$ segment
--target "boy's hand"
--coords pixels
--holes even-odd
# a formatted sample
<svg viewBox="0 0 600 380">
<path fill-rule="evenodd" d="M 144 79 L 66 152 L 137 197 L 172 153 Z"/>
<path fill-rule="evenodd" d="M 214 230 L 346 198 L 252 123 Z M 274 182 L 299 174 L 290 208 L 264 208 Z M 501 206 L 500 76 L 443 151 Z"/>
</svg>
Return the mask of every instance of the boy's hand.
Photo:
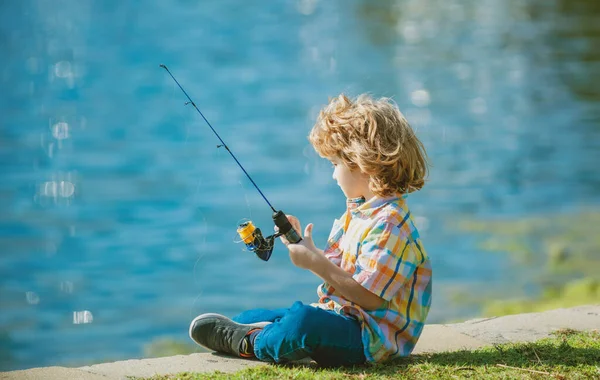
<svg viewBox="0 0 600 380">
<path fill-rule="evenodd" d="M 290 258 L 293 264 L 304 269 L 311 269 L 319 259 L 325 258 L 316 247 L 312 238 L 312 234 L 313 224 L 311 223 L 306 226 L 303 239 L 296 244 L 291 244 L 285 237 L 285 235 L 280 236 L 281 241 L 286 245 L 289 250 Z M 302 227 L 299 219 L 292 215 L 286 215 L 290 223 L 299 235 Z M 277 233 L 278 227 L 276 225 L 274 228 Z"/>
<path fill-rule="evenodd" d="M 299 219 L 292 215 L 285 215 L 292 226 L 292 227 L 297 233 L 299 236 L 301 233 L 301 225 Z M 291 243 L 286 239 L 285 235 L 280 235 L 280 240 L 287 246 Z M 274 226 L 275 233 L 279 231 L 279 228 L 276 226 Z"/>
<path fill-rule="evenodd" d="M 287 246 L 292 263 L 298 267 L 305 269 L 312 270 L 319 262 L 319 260 L 326 259 L 319 251 L 316 247 L 312 238 L 312 234 L 313 224 L 311 223 L 306 226 L 303 239 L 296 244 L 287 244 Z"/>
</svg>

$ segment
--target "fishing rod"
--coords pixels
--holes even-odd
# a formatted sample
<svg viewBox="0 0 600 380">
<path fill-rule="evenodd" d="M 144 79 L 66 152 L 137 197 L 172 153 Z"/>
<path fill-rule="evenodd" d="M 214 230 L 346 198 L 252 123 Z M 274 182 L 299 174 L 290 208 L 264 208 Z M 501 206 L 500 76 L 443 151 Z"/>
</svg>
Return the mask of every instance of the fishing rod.
<svg viewBox="0 0 600 380">
<path fill-rule="evenodd" d="M 219 140 L 221 144 L 217 148 L 224 147 L 235 161 L 257 190 L 273 212 L 272 217 L 274 223 L 278 228 L 278 232 L 270 236 L 264 237 L 260 229 L 254 226 L 253 221 L 247 221 L 238 225 L 237 232 L 248 249 L 256 254 L 261 260 L 268 261 L 272 253 L 274 246 L 274 239 L 280 236 L 285 236 L 288 241 L 293 244 L 297 243 L 302 240 L 289 221 L 283 211 L 275 209 L 233 153 L 213 127 L 188 94 L 166 66 L 160 63 L 161 68 L 165 69 L 184 94 L 188 100 L 184 105 L 192 105 Z"/>
</svg>

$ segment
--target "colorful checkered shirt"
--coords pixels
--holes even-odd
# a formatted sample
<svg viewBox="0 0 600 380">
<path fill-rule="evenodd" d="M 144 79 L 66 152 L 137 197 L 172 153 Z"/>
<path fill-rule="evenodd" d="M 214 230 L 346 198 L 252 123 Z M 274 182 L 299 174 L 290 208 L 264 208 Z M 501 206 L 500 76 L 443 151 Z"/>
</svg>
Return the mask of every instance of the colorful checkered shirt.
<svg viewBox="0 0 600 380">
<path fill-rule="evenodd" d="M 380 362 L 390 359 L 410 355 L 422 331 L 431 304 L 432 272 L 430 261 L 424 249 L 409 210 L 403 197 L 394 196 L 385 198 L 375 197 L 366 202 L 363 198 L 348 200 L 348 209 L 339 220 L 335 221 L 324 252 L 328 259 L 352 275 L 355 280 L 368 290 L 386 301 L 378 310 L 366 310 L 341 296 L 330 284 L 324 283 L 318 287 L 317 292 L 320 298 L 313 306 L 356 317 L 361 324 L 362 338 L 366 359 L 370 362 Z"/>
</svg>

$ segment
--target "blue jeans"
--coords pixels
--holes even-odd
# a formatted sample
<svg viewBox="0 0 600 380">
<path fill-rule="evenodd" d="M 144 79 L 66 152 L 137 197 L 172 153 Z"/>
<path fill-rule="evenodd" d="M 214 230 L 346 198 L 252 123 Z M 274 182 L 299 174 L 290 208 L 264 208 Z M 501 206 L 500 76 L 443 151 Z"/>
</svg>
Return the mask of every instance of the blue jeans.
<svg viewBox="0 0 600 380">
<path fill-rule="evenodd" d="M 267 321 L 273 322 L 265 327 L 256 337 L 254 344 L 254 353 L 259 360 L 280 363 L 284 363 L 309 357 L 316 361 L 320 366 L 339 366 L 360 364 L 365 362 L 360 324 L 355 318 L 338 314 L 334 312 L 313 307 L 297 301 L 289 308 L 271 310 L 263 309 L 254 309 L 246 311 L 233 318 L 236 322 L 246 324 Z"/>
</svg>

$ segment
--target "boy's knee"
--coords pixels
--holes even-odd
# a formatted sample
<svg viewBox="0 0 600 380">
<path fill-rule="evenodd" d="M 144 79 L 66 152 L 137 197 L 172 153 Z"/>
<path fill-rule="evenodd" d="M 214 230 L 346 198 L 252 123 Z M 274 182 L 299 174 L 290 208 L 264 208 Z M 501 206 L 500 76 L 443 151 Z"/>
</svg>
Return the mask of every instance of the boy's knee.
<svg viewBox="0 0 600 380">
<path fill-rule="evenodd" d="M 286 324 L 290 333 L 300 336 L 305 335 L 318 328 L 318 320 L 316 315 L 320 310 L 312 306 L 303 304 L 297 301 L 290 310 L 289 317 Z"/>
</svg>

